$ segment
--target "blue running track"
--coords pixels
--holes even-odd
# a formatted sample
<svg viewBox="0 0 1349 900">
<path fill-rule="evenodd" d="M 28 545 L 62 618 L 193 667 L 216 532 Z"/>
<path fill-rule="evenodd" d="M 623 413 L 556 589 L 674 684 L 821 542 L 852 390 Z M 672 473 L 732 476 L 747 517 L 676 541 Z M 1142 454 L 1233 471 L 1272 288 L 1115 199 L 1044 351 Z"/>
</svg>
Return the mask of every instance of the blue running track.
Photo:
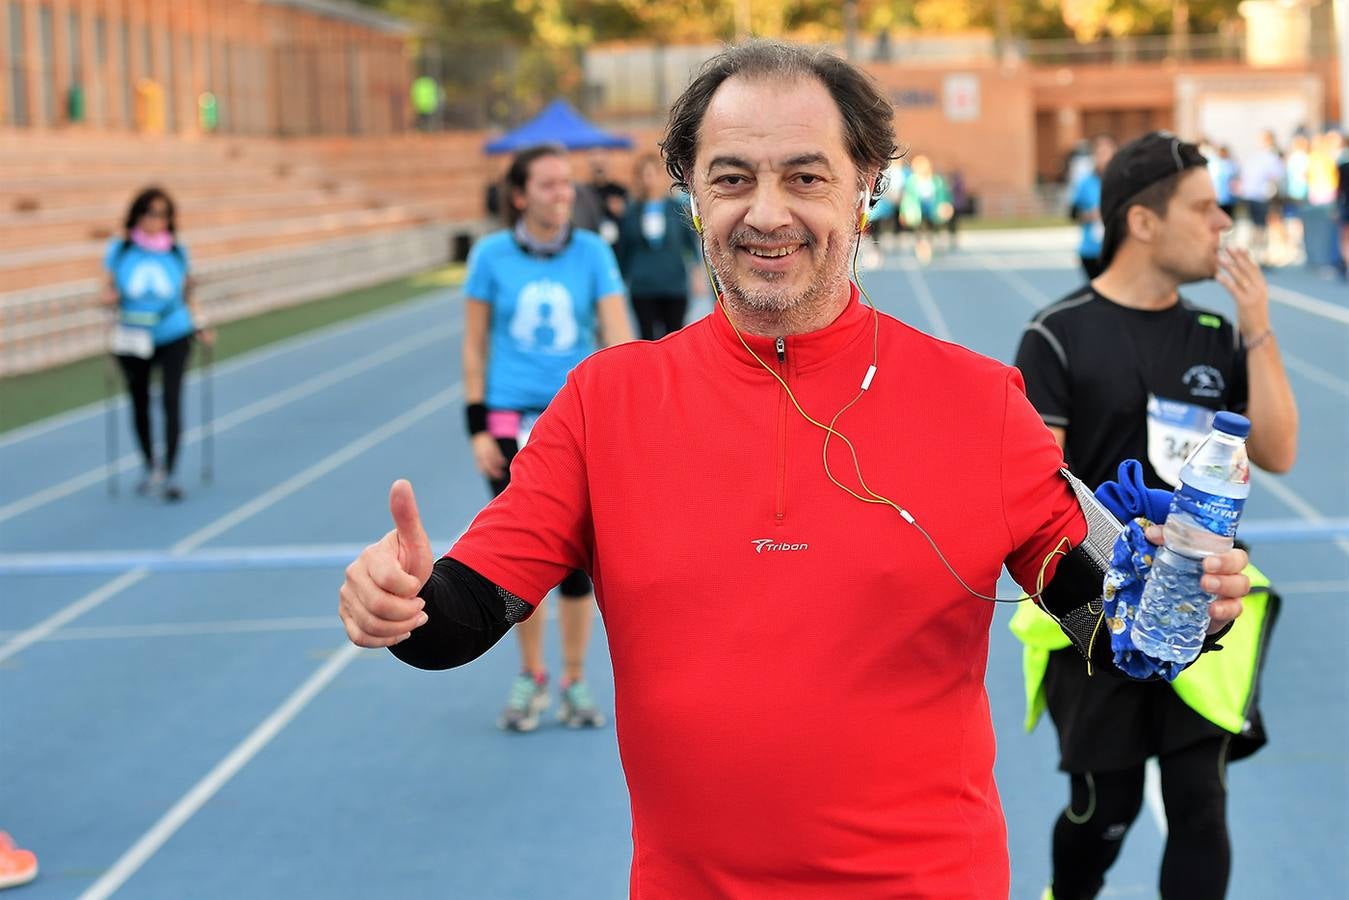
<svg viewBox="0 0 1349 900">
<path fill-rule="evenodd" d="M 118 403 L 120 496 L 105 491 L 103 406 L 90 407 L 0 437 L 0 825 L 38 853 L 42 875 L 17 898 L 302 898 L 421 897 L 520 900 L 600 900 L 625 897 L 630 849 L 628 807 L 612 728 L 581 733 L 550 724 L 530 736 L 506 735 L 493 726 L 518 662 L 512 639 L 466 669 L 430 675 L 347 645 L 336 616 L 336 592 L 348 554 L 388 530 L 386 494 L 395 477 L 411 478 L 433 540 L 442 550 L 488 497 L 463 439 L 459 374 L 461 297 L 447 291 L 232 360 L 215 372 L 215 483 L 198 485 L 200 382 L 189 381 L 183 462 L 187 500 L 173 507 L 131 493 L 138 466 L 125 410 Z M 1263 752 L 1230 770 L 1234 855 L 1233 900 L 1342 896 L 1349 874 L 1349 465 L 1349 290 L 1304 272 L 1275 273 L 1273 318 L 1297 394 L 1303 423 L 1299 463 L 1288 477 L 1257 479 L 1243 529 L 1287 602 L 1268 660 L 1263 707 L 1272 742 Z M 1050 234 L 971 236 L 966 248 L 921 267 L 898 257 L 862 276 L 880 308 L 935 334 L 1007 361 L 1031 312 L 1080 283 L 1070 243 Z M 1019 646 L 1005 629 L 1006 610 L 995 625 L 987 680 L 1000 744 L 998 775 L 1010 832 L 1014 898 L 1036 898 L 1047 880 L 1049 827 L 1067 795 L 1049 727 L 1023 735 Z M 1164 825 L 1153 791 L 1108 882 L 1107 897 L 1153 897 Z M 597 699 L 611 709 L 612 689 L 602 632 L 597 629 L 590 668 Z M 1186 292 L 1193 300 L 1231 313 L 1222 290 L 1211 283 Z"/>
</svg>

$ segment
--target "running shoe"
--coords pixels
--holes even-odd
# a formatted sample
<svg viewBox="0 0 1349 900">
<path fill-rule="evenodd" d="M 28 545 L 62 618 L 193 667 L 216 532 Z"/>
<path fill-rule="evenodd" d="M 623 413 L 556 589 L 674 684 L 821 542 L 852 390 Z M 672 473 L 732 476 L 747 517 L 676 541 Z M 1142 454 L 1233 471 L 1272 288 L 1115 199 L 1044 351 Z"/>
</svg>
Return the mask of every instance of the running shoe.
<svg viewBox="0 0 1349 900">
<path fill-rule="evenodd" d="M 162 470 L 156 467 L 147 468 L 142 478 L 138 483 L 135 490 L 138 495 L 147 496 L 157 491 L 160 487 L 164 480 L 164 474 Z"/>
<path fill-rule="evenodd" d="M 30 851 L 12 848 L 12 844 L 0 850 L 0 889 L 18 886 L 32 881 L 38 873 L 38 865 L 35 855 Z"/>
<path fill-rule="evenodd" d="M 561 703 L 558 715 L 559 721 L 571 728 L 601 727 L 606 719 L 596 706 L 585 682 L 577 680 L 563 688 L 561 694 Z"/>
<path fill-rule="evenodd" d="M 516 678 L 512 684 L 507 706 L 499 718 L 497 726 L 504 730 L 522 732 L 530 732 L 537 728 L 541 712 L 549 705 L 550 699 L 547 689 L 547 677 L 537 678 L 530 673 L 522 672 Z"/>
<path fill-rule="evenodd" d="M 163 484 L 162 495 L 164 500 L 171 503 L 181 501 L 184 495 L 181 487 L 175 479 L 170 478 Z"/>
</svg>

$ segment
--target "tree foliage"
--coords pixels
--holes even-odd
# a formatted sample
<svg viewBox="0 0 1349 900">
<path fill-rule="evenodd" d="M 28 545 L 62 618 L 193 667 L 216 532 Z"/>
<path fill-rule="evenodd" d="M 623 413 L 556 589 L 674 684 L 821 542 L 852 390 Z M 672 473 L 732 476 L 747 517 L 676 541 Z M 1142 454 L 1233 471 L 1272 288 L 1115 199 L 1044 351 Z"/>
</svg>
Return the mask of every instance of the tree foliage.
<svg viewBox="0 0 1349 900">
<path fill-rule="evenodd" d="M 670 43 L 727 40 L 746 30 L 758 36 L 837 41 L 844 35 L 843 3 L 838 0 L 356 0 L 468 43 L 506 42 L 551 47 L 579 47 L 594 41 L 622 40 Z M 1104 36 L 1162 34 L 1172 30 L 1178 9 L 1188 14 L 1188 29 L 1197 33 L 1217 31 L 1224 23 L 1236 20 L 1239 0 L 856 0 L 857 22 L 862 30 L 945 32 L 979 30 L 998 31 L 1000 17 L 1010 37 L 1033 38 L 1075 37 L 1085 42 Z"/>
<path fill-rule="evenodd" d="M 806 42 L 843 44 L 846 29 L 844 0 L 355 0 L 418 25 L 417 67 L 439 79 L 446 91 L 446 120 L 465 125 L 509 124 L 535 112 L 542 97 L 566 96 L 586 109 L 589 100 L 583 74 L 584 49 L 594 43 L 615 41 L 670 45 L 727 41 L 746 35 L 790 38 Z M 909 37 L 941 33 L 984 32 L 1005 39 L 1061 38 L 1089 42 L 1102 38 L 1169 33 L 1181 19 L 1190 33 L 1212 32 L 1237 19 L 1238 0 L 854 0 L 853 25 L 862 36 Z"/>
</svg>

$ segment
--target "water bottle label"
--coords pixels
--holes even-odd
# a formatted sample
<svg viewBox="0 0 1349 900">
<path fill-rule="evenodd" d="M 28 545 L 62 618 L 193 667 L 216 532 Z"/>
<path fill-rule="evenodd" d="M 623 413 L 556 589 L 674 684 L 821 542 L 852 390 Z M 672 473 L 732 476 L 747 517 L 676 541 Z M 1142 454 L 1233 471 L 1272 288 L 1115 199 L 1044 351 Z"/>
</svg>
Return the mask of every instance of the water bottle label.
<svg viewBox="0 0 1349 900">
<path fill-rule="evenodd" d="M 1234 537 L 1245 502 L 1245 498 L 1231 498 L 1204 492 L 1191 485 L 1182 484 L 1172 497 L 1170 514 L 1183 513 L 1212 533 L 1229 538 Z"/>
</svg>

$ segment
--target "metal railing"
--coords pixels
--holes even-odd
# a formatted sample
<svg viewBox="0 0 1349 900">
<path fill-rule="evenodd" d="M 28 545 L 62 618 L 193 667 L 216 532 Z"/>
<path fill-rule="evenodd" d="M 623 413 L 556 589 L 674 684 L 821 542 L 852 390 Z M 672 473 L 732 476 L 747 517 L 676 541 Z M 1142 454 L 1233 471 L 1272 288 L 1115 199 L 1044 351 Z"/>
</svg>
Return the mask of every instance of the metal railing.
<svg viewBox="0 0 1349 900">
<path fill-rule="evenodd" d="M 430 225 L 314 244 L 302 247 L 235 255 L 204 261 L 194 268 L 197 295 L 209 323 L 218 324 L 401 277 L 451 260 L 456 236 L 483 231 L 480 223 Z M 104 352 L 111 320 L 109 310 L 98 302 L 99 279 L 84 280 L 0 294 L 0 376 L 33 371 Z"/>
</svg>

